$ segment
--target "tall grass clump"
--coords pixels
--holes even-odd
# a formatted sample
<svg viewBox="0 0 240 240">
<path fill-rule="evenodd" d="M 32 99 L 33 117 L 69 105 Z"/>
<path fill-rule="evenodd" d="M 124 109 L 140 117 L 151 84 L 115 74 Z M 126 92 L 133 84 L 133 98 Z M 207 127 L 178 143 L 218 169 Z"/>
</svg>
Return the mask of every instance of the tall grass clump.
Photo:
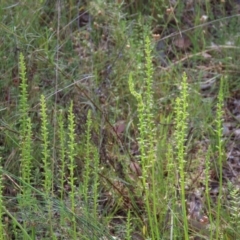
<svg viewBox="0 0 240 240">
<path fill-rule="evenodd" d="M 207 210 L 208 208 L 208 213 L 209 221 L 211 225 L 209 231 L 210 229 L 210 239 L 213 239 L 213 228 L 214 224 L 211 209 L 211 203 L 210 188 L 209 184 L 210 180 L 210 169 L 211 165 L 210 162 L 211 152 L 211 148 L 209 147 L 206 155 L 205 166 L 205 188 L 206 204 Z"/>
<path fill-rule="evenodd" d="M 74 215 L 76 208 L 76 198 L 75 200 L 76 194 L 76 187 L 75 183 L 76 179 L 75 173 L 76 165 L 75 161 L 76 153 L 76 144 L 75 123 L 75 117 L 73 113 L 73 102 L 71 102 L 68 112 L 68 144 L 67 142 L 68 149 L 68 165 L 69 177 L 68 181 L 70 188 L 71 189 L 69 194 L 70 198 L 71 210 L 73 214 L 72 215 L 71 224 L 72 222 L 72 237 L 73 239 L 77 239 L 77 228 L 75 214 Z"/>
<path fill-rule="evenodd" d="M 218 96 L 218 100 L 216 110 L 216 118 L 215 122 L 216 126 L 216 136 L 217 142 L 216 146 L 218 154 L 217 163 L 217 170 L 219 182 L 219 192 L 217 201 L 216 218 L 216 239 L 220 238 L 219 234 L 221 231 L 220 221 L 222 205 L 222 199 L 223 191 L 222 193 L 223 181 L 223 167 L 224 155 L 223 134 L 223 118 L 224 114 L 223 110 L 224 104 L 224 81 L 226 81 L 227 80 L 222 77 L 220 81 L 220 86 Z"/>
<path fill-rule="evenodd" d="M 28 93 L 28 87 L 26 73 L 27 73 L 26 68 L 24 57 L 22 53 L 20 53 L 19 60 L 19 70 L 21 83 L 20 84 L 20 99 L 19 103 L 20 121 L 20 145 L 19 143 L 20 151 L 20 173 L 21 193 L 18 194 L 18 199 L 21 209 L 23 209 L 22 214 L 23 222 L 23 226 L 26 230 L 29 223 L 29 211 L 34 208 L 33 198 L 32 193 L 31 186 L 33 183 L 32 177 L 33 159 L 33 155 L 32 132 L 32 124 L 31 119 L 29 116 Z M 32 235 L 34 232 L 34 227 L 31 227 Z"/>
<path fill-rule="evenodd" d="M 183 234 L 179 231 L 178 225 L 179 219 L 178 217 L 179 207 L 177 203 L 178 196 L 176 187 L 174 187 L 178 185 L 178 179 L 176 178 L 178 171 L 178 170 L 174 155 L 174 150 L 173 146 L 169 143 L 167 146 L 166 153 L 166 168 L 167 176 L 164 180 L 162 175 L 161 177 L 162 181 L 162 187 L 165 195 L 161 200 L 165 206 L 165 208 L 163 208 L 163 212 L 162 219 L 161 223 L 164 225 L 164 222 L 166 225 L 166 218 L 169 218 L 169 222 L 167 224 L 171 225 L 170 226 L 170 231 L 165 231 L 167 232 L 163 235 L 169 237 L 169 239 L 176 239 L 179 235 Z"/>
<path fill-rule="evenodd" d="M 57 135 L 58 133 L 60 151 L 59 154 L 60 160 L 59 172 L 60 190 L 60 198 L 63 202 L 64 198 L 64 188 L 65 182 L 66 164 L 66 133 L 64 127 L 63 112 L 64 111 L 60 110 L 57 122 L 58 122 L 58 130 Z"/>
<path fill-rule="evenodd" d="M 43 187 L 44 193 L 46 197 L 45 199 L 47 207 L 48 213 L 49 230 L 54 240 L 54 236 L 53 229 L 53 204 L 51 200 L 51 198 L 53 195 L 53 186 L 54 172 L 53 167 L 54 169 L 54 163 L 50 156 L 50 146 L 49 133 L 48 118 L 47 111 L 48 111 L 45 98 L 42 94 L 40 100 L 41 126 L 42 148 L 42 153 L 43 175 Z"/>
<path fill-rule="evenodd" d="M 179 179 L 181 198 L 181 210 L 183 222 L 185 239 L 189 239 L 187 213 L 185 195 L 185 181 L 186 151 L 186 145 L 185 147 L 188 125 L 188 88 L 187 77 L 185 73 L 183 74 L 182 79 L 180 95 L 176 100 L 175 109 L 175 147 L 169 146 L 166 156 L 168 159 L 167 170 L 169 171 L 169 175 L 165 180 L 163 176 L 163 170 L 158 168 L 164 168 L 164 161 L 159 162 L 157 155 L 157 140 L 156 129 L 154 121 L 153 82 L 153 71 L 151 51 L 151 44 L 150 40 L 147 36 L 145 39 L 145 64 L 144 73 L 145 77 L 143 83 L 144 90 L 142 93 L 135 90 L 134 85 L 133 74 L 131 73 L 129 77 L 129 87 L 131 94 L 137 99 L 138 121 L 139 136 L 138 140 L 140 151 L 140 157 L 142 170 L 142 174 L 141 178 L 144 191 L 144 199 L 147 215 L 147 225 L 143 227 L 146 236 L 152 239 L 159 239 L 160 237 L 159 219 L 156 219 L 160 211 L 161 218 L 170 208 L 172 210 L 173 221 L 175 218 L 175 208 L 171 208 L 175 203 L 171 206 L 161 206 L 162 199 L 168 195 L 173 201 L 176 200 L 176 194 L 174 190 L 170 192 L 169 187 L 175 188 L 176 183 L 176 172 L 179 172 Z M 165 145 L 161 142 L 160 147 L 167 148 L 168 145 L 166 141 Z M 176 169 L 176 162 L 172 161 L 176 156 L 178 169 Z M 171 236 L 175 235 L 177 230 L 173 229 Z M 168 119 L 166 116 L 165 120 L 169 122 L 172 117 L 171 115 Z M 172 186 L 164 187 L 165 184 L 169 184 Z M 175 154 L 172 155 L 172 150 L 175 150 Z M 165 134 L 168 132 L 161 131 Z M 161 167 L 157 165 L 161 163 Z M 160 173 L 162 177 L 158 177 Z"/>
<path fill-rule="evenodd" d="M 90 174 L 91 168 L 90 170 L 91 158 L 91 154 L 92 156 L 91 149 L 91 131 L 92 125 L 91 112 L 89 109 L 87 116 L 87 127 L 85 135 L 85 141 L 86 139 L 85 148 L 85 153 L 86 153 L 85 157 L 85 161 L 83 177 L 83 186 L 82 184 L 83 195 L 85 203 L 88 203 L 89 193 Z"/>
<path fill-rule="evenodd" d="M 99 165 L 100 167 L 99 159 L 99 155 L 98 150 L 97 148 L 93 148 L 93 164 L 92 173 L 93 180 L 92 187 L 93 203 L 93 215 L 95 220 L 96 220 L 100 217 L 98 215 L 98 211 L 99 189 Z"/>
<path fill-rule="evenodd" d="M 19 104 L 20 118 L 20 139 L 21 163 L 20 169 L 22 181 L 28 184 L 29 186 L 31 183 L 31 173 L 33 157 L 32 150 L 33 150 L 32 141 L 32 125 L 30 117 L 28 115 L 29 108 L 28 101 L 28 87 L 26 73 L 26 67 L 24 57 L 22 53 L 20 53 L 19 59 L 19 63 L 20 81 L 21 79 L 20 88 L 20 99 Z M 22 194 L 24 196 L 27 190 L 27 189 L 26 185 L 23 185 Z M 25 200 L 29 199 L 30 196 L 27 196 Z"/>
<path fill-rule="evenodd" d="M 27 120 L 29 108 L 28 101 L 28 87 L 26 73 L 27 73 L 26 68 L 26 66 L 24 56 L 22 53 L 20 53 L 19 58 L 19 73 L 21 82 L 19 88 L 20 86 L 20 92 L 19 109 L 21 118 L 20 119 L 20 131 L 21 137 L 25 137 L 24 136 L 27 130 Z"/>
<path fill-rule="evenodd" d="M 186 155 L 186 146 L 185 144 L 187 135 L 188 123 L 188 86 L 186 73 L 184 73 L 182 78 L 181 87 L 180 85 L 181 92 L 180 90 L 180 95 L 176 100 L 176 104 L 175 108 L 176 118 L 175 124 L 176 124 L 175 132 L 176 144 L 176 155 L 179 173 L 180 189 L 181 203 L 183 222 L 184 234 L 185 240 L 189 239 L 187 215 L 185 195 L 185 177 Z"/>
<path fill-rule="evenodd" d="M 92 119 L 91 111 L 88 112 L 87 118 L 86 131 L 84 136 L 82 142 L 86 151 L 84 157 L 84 166 L 82 180 L 82 184 L 79 184 L 79 191 L 77 191 L 77 180 L 82 178 L 77 178 L 76 172 L 77 168 L 76 164 L 77 146 L 75 130 L 76 129 L 75 118 L 73 111 L 73 102 L 71 102 L 68 113 L 67 126 L 65 129 L 65 123 L 63 117 L 63 111 L 61 111 L 57 119 L 59 147 L 57 147 L 57 153 L 60 159 L 60 165 L 58 168 L 50 153 L 52 145 L 50 140 L 51 138 L 47 103 L 43 93 L 40 99 L 40 117 L 41 123 L 40 127 L 41 139 L 41 155 L 40 155 L 42 171 L 41 172 L 41 179 L 42 193 L 33 187 L 38 185 L 33 176 L 33 159 L 39 157 L 33 149 L 34 147 L 32 139 L 32 122 L 29 116 L 28 95 L 28 87 L 26 75 L 26 68 L 23 55 L 20 54 L 19 66 L 21 79 L 20 92 L 20 102 L 19 106 L 21 117 L 20 131 L 21 133 L 20 149 L 21 155 L 20 174 L 21 192 L 18 196 L 19 205 L 21 208 L 23 216 L 23 224 L 21 225 L 13 215 L 7 213 L 13 220 L 14 235 L 18 238 L 21 234 L 17 228 L 22 229 L 23 239 L 27 239 L 36 238 L 36 228 L 30 219 L 37 209 L 40 209 L 38 200 L 34 196 L 34 191 L 43 197 L 47 211 L 47 215 L 43 214 L 47 219 L 48 224 L 47 228 L 52 239 L 56 238 L 54 231 L 56 221 L 60 221 L 61 226 L 66 226 L 66 217 L 70 222 L 72 226 L 68 228 L 71 239 L 79 239 L 79 237 L 87 239 L 87 234 L 99 235 L 98 231 L 102 231 L 97 221 L 98 217 L 99 181 L 99 158 L 98 149 L 91 143 Z M 82 226 L 78 226 L 79 218 L 76 213 L 77 207 L 81 207 L 76 200 L 77 199 L 84 202 L 82 211 L 86 222 L 82 223 Z M 60 184 L 60 201 L 54 201 L 55 196 L 54 187 L 59 182 Z M 60 212 L 60 219 L 53 219 L 53 213 L 57 207 Z M 68 198 L 70 201 L 70 208 L 71 214 L 68 216 L 65 205 Z M 88 225 L 87 221 L 92 221 L 88 224 L 95 231 L 91 234 L 84 225 Z M 66 183 L 69 187 L 69 196 L 65 192 L 65 187 Z M 87 231 L 79 234 L 78 230 L 82 228 Z M 55 179 L 55 168 L 59 169 Z M 68 171 L 68 177 L 65 176 Z M 29 229 L 31 233 L 28 235 Z M 89 206 L 93 207 L 90 210 Z"/>
<path fill-rule="evenodd" d="M 148 227 L 145 233 L 146 235 L 151 236 L 152 239 L 158 239 L 160 236 L 158 223 L 157 216 L 157 201 L 158 201 L 156 189 L 155 174 L 156 152 L 156 131 L 154 123 L 153 114 L 153 92 L 152 88 L 153 82 L 153 71 L 151 50 L 151 43 L 149 37 L 146 37 L 145 40 L 146 41 L 145 50 L 146 57 L 145 62 L 145 78 L 143 82 L 145 92 L 140 93 L 135 90 L 135 80 L 133 80 L 133 75 L 134 74 L 130 73 L 129 78 L 129 88 L 132 95 L 136 98 L 137 102 L 138 118 L 139 122 L 138 124 L 139 136 L 138 140 L 140 151 L 140 155 L 142 171 L 142 176 L 141 176 L 145 197 L 144 195 L 144 200 L 146 207 L 148 219 L 148 226 L 144 226 L 144 228 Z"/>
<path fill-rule="evenodd" d="M 44 95 L 41 95 L 40 103 L 41 109 L 41 127 L 42 145 L 42 160 L 44 172 L 43 187 L 44 191 L 47 196 L 50 196 L 52 189 L 52 184 L 53 178 L 52 173 L 52 166 L 49 149 L 50 144 L 49 139 L 48 119 L 47 114 L 47 110 L 46 101 Z"/>
<path fill-rule="evenodd" d="M 87 116 L 86 129 L 84 136 L 83 142 L 85 154 L 84 159 L 84 167 L 82 175 L 83 181 L 79 192 L 83 195 L 84 205 L 85 203 L 87 213 L 92 215 L 95 216 L 96 222 L 98 218 L 98 209 L 99 187 L 99 155 L 97 147 L 93 145 L 91 138 L 92 134 L 93 126 L 92 111 L 88 110 Z"/>
</svg>

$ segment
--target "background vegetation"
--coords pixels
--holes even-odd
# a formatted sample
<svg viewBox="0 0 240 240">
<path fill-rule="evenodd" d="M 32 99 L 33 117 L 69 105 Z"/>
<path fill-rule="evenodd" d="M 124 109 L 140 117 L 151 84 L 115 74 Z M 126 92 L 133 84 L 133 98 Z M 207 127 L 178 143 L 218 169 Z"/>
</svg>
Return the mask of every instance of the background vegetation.
<svg viewBox="0 0 240 240">
<path fill-rule="evenodd" d="M 240 235 L 239 224 L 239 181 L 240 177 L 239 148 L 240 84 L 238 67 L 240 59 L 239 16 L 240 6 L 239 1 L 144 1 L 107 1 L 101 0 L 79 1 L 66 0 L 46 1 L 21 1 L 3 0 L 0 4 L 0 55 L 1 59 L 0 100 L 0 157 L 1 161 L 0 176 L 0 239 L 198 239 L 238 239 Z"/>
</svg>

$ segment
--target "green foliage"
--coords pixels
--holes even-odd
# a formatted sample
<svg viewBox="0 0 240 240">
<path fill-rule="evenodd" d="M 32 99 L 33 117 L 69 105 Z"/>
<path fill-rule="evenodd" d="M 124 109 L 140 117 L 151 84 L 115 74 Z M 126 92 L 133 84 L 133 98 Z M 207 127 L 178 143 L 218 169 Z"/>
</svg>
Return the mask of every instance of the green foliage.
<svg viewBox="0 0 240 240">
<path fill-rule="evenodd" d="M 83 191 L 84 199 L 87 204 L 88 200 L 90 179 L 90 173 L 91 155 L 92 150 L 91 143 L 91 131 L 92 125 L 91 112 L 89 109 L 87 116 L 87 127 L 85 136 L 86 140 L 85 147 L 86 154 L 85 159 L 85 164 L 83 176 L 83 187 L 82 185 Z"/>
<path fill-rule="evenodd" d="M 175 122 L 176 126 L 175 134 L 176 142 L 176 156 L 177 160 L 180 179 L 179 178 L 180 183 L 181 203 L 182 211 L 184 226 L 184 238 L 189 240 L 188 227 L 187 214 L 185 200 L 185 177 L 186 155 L 186 147 L 185 143 L 186 141 L 188 125 L 188 86 L 186 73 L 184 73 L 182 79 L 182 81 L 180 86 L 181 92 L 180 90 L 180 95 L 181 96 L 176 99 L 176 105 L 175 110 L 176 114 L 176 118 Z"/>
<path fill-rule="evenodd" d="M 21 118 L 20 132 L 21 136 L 21 144 L 20 142 L 21 150 L 21 169 L 22 180 L 28 184 L 31 184 L 31 179 L 32 175 L 31 171 L 32 167 L 32 159 L 33 161 L 32 152 L 32 125 L 31 120 L 28 116 L 29 107 L 28 102 L 28 87 L 26 75 L 26 67 L 24 57 L 22 53 L 20 53 L 19 62 L 19 68 L 21 81 L 20 88 L 20 100 L 19 107 Z M 25 193 L 25 187 L 23 190 L 23 196 Z"/>
<path fill-rule="evenodd" d="M 126 239 L 129 240 L 131 239 L 132 226 L 130 225 L 132 225 L 131 222 L 131 213 L 132 212 L 128 211 L 127 219 L 126 232 Z"/>
<path fill-rule="evenodd" d="M 30 186 L 33 184 L 33 178 L 32 174 L 33 164 L 33 160 L 32 129 L 32 123 L 28 113 L 29 109 L 28 102 L 28 89 L 27 91 L 28 86 L 26 76 L 26 70 L 25 61 L 22 53 L 20 53 L 19 64 L 19 68 L 21 80 L 20 89 L 20 103 L 19 105 L 21 117 L 20 132 L 21 136 L 20 149 L 20 157 L 21 165 L 20 163 L 21 182 L 21 186 L 22 192 L 18 195 L 19 204 L 22 209 L 29 209 L 33 208 L 32 194 Z M 23 225 L 25 229 L 27 225 L 28 219 L 27 220 L 23 213 Z M 24 239 L 27 239 L 27 236 L 24 236 Z"/>
<path fill-rule="evenodd" d="M 31 184 L 32 183 L 31 179 L 32 177 L 32 171 L 31 173 L 32 167 L 33 157 L 32 134 L 32 126 L 31 119 L 27 117 L 27 121 L 26 125 L 27 129 L 26 130 L 26 134 L 23 139 L 21 150 L 22 151 L 21 156 L 21 166 L 22 180 L 26 182 L 27 184 Z"/>
<path fill-rule="evenodd" d="M 26 125 L 25 125 L 27 121 L 26 120 L 29 108 L 28 101 L 28 94 L 26 72 L 26 67 L 24 57 L 22 53 L 20 53 L 19 60 L 19 69 L 21 82 L 20 85 L 20 91 L 21 89 L 20 96 L 19 107 L 21 115 L 22 115 L 22 131 L 23 136 L 25 134 L 24 130 L 26 129 Z"/>
<path fill-rule="evenodd" d="M 23 181 L 26 181 L 29 185 L 30 183 L 31 174 L 32 158 L 32 139 L 31 141 L 32 135 L 31 128 L 32 128 L 31 124 L 31 120 L 28 116 L 29 107 L 28 100 L 28 87 L 26 73 L 26 66 L 24 57 L 22 53 L 20 53 L 19 60 L 19 69 L 21 82 L 20 85 L 20 93 L 19 110 L 21 118 L 20 119 L 20 126 L 21 144 L 20 142 L 21 150 L 21 172 Z M 25 194 L 25 190 L 24 189 L 23 194 L 24 195 Z"/>
<path fill-rule="evenodd" d="M 0 233 L 4 231 L 4 239 L 56 239 L 60 236 L 64 239 L 133 239 L 138 238 L 143 239 L 190 239 L 202 234 L 209 239 L 239 239 L 237 228 L 239 221 L 237 188 L 229 183 L 230 207 L 225 204 L 225 181 L 223 169 L 226 156 L 222 130 L 225 116 L 229 120 L 228 101 L 236 97 L 239 87 L 237 64 L 240 60 L 237 36 L 238 16 L 215 20 L 222 17 L 228 2 L 212 4 L 208 1 L 146 1 L 142 0 L 136 1 L 81 1 L 78 5 L 71 1 L 21 1 L 21 4 L 3 0 L 1 4 L 0 43 L 4 43 L 0 54 L 2 79 L 0 83 L 0 148 L 1 152 L 0 209 Z M 203 199 L 210 223 L 204 230 L 194 229 L 191 223 L 192 214 L 188 207 L 188 195 L 202 183 L 205 187 Z M 219 180 L 219 196 L 215 205 L 211 200 L 213 170 Z M 216 104 L 216 89 L 219 85 L 218 78 L 223 75 Z M 190 38 L 190 46 L 186 48 L 183 36 Z M 207 17 L 214 22 L 201 22 Z M 209 84 L 209 88 L 203 90 L 201 86 Z M 217 49 L 212 43 L 219 44 Z M 204 172 L 198 175 L 199 169 Z"/>
<path fill-rule="evenodd" d="M 42 147 L 42 158 L 44 173 L 44 178 L 43 183 L 44 191 L 45 191 L 47 195 L 51 193 L 52 187 L 52 166 L 49 149 L 49 145 L 50 143 L 49 138 L 48 121 L 47 112 L 47 108 L 45 98 L 42 94 L 40 99 L 41 103 L 41 135 L 43 140 Z"/>
<path fill-rule="evenodd" d="M 216 239 L 220 238 L 219 237 L 220 229 L 220 222 L 222 203 L 222 197 L 223 177 L 223 165 L 224 153 L 223 138 L 222 140 L 223 134 L 223 119 L 224 111 L 223 113 L 224 101 L 224 78 L 222 77 L 220 82 L 220 86 L 218 95 L 218 99 L 216 113 L 216 132 L 217 142 L 218 158 L 217 165 L 218 163 L 218 168 L 219 188 L 219 194 L 217 203 L 216 222 Z"/>
<path fill-rule="evenodd" d="M 65 180 L 66 164 L 66 133 L 64 127 L 63 115 L 63 111 L 61 111 L 59 112 L 58 123 L 58 134 L 60 145 L 59 143 L 60 149 L 60 163 L 59 172 L 60 188 L 60 192 L 61 200 L 63 200 L 64 194 L 64 184 Z"/>
<path fill-rule="evenodd" d="M 76 194 L 76 187 L 75 182 L 76 178 L 74 172 L 76 168 L 75 158 L 76 154 L 76 143 L 75 124 L 75 118 L 73 112 L 73 103 L 71 102 L 68 113 L 68 139 L 69 137 L 68 144 L 68 160 L 69 158 L 68 167 L 69 172 L 70 172 L 68 181 L 71 189 L 70 194 L 71 207 L 71 211 L 74 213 L 76 209 L 76 204 L 75 200 Z M 72 220 L 72 234 L 73 239 L 77 239 L 76 220 L 74 214 L 71 220 Z"/>
<path fill-rule="evenodd" d="M 230 217 L 231 227 L 231 231 L 235 237 L 236 239 L 238 235 L 239 231 L 238 226 L 240 221 L 239 206 L 239 201 L 240 197 L 239 194 L 239 190 L 233 183 L 229 181 L 228 184 L 228 188 L 230 195 L 230 200 L 229 207 Z"/>
<path fill-rule="evenodd" d="M 95 148 L 92 149 L 93 153 L 93 162 L 92 175 L 93 181 L 92 186 L 93 204 L 93 215 L 96 220 L 98 217 L 98 209 L 99 205 L 98 202 L 100 194 L 99 193 L 99 166 L 100 168 L 99 157 L 98 150 Z"/>
<path fill-rule="evenodd" d="M 208 151 L 206 156 L 205 167 L 206 165 L 205 182 L 206 191 L 205 189 L 206 195 L 206 201 L 208 212 L 209 221 L 211 225 L 210 228 L 210 239 L 213 239 L 213 228 L 214 224 L 211 209 L 211 205 L 210 188 L 209 184 L 210 180 L 210 169 L 211 165 L 210 160 L 210 148 L 209 146 Z"/>
<path fill-rule="evenodd" d="M 153 70 L 152 63 L 151 44 L 148 35 L 145 40 L 146 40 L 145 52 L 146 54 L 146 71 L 145 69 L 146 77 L 144 82 L 144 86 L 146 86 L 146 90 L 145 94 L 141 94 L 137 92 L 134 88 L 134 83 L 132 78 L 132 74 L 130 74 L 129 79 L 129 87 L 130 91 L 137 101 L 138 107 L 138 116 L 139 122 L 138 126 L 139 132 L 139 146 L 141 154 L 142 178 L 143 187 L 145 194 L 145 199 L 150 231 L 148 234 L 154 239 L 159 238 L 159 234 L 158 225 L 156 217 L 157 213 L 157 195 L 155 179 L 155 169 L 156 153 L 155 148 L 156 130 L 154 126 L 153 115 L 153 93 L 152 89 L 153 81 Z M 152 188 L 149 187 L 149 180 L 151 182 Z"/>
</svg>

